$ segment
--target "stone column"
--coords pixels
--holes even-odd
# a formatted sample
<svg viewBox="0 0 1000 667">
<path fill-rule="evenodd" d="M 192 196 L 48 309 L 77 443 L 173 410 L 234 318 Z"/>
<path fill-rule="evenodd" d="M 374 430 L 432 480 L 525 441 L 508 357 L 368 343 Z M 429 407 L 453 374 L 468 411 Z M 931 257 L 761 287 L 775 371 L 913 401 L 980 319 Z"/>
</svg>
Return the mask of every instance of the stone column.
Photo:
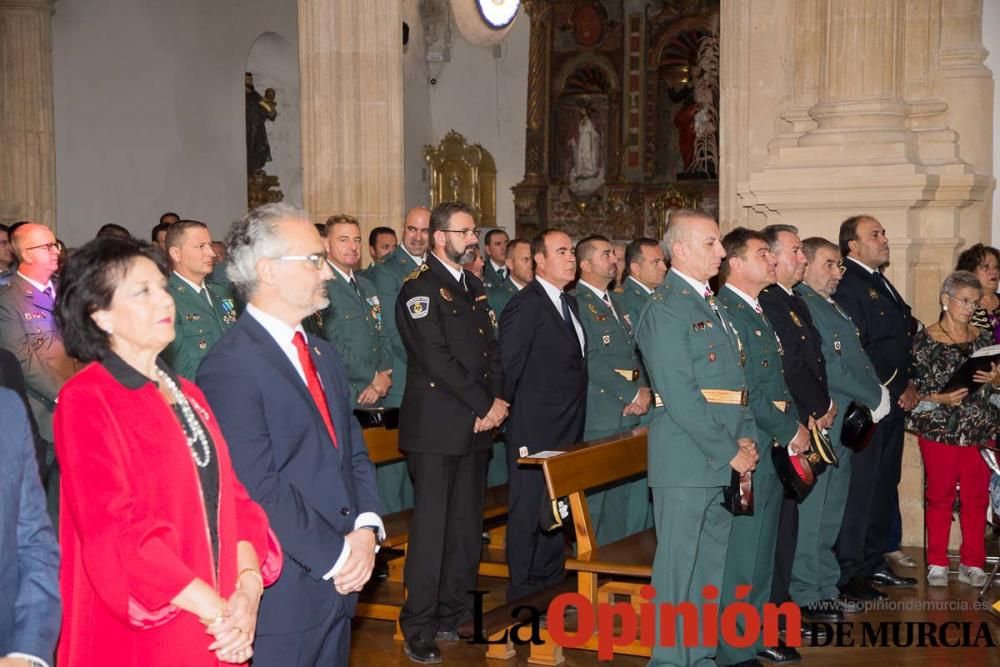
<svg viewBox="0 0 1000 667">
<path fill-rule="evenodd" d="M 341 212 L 356 216 L 361 222 L 363 239 L 375 225 L 399 226 L 402 220 L 404 196 L 403 151 L 402 18 L 399 0 L 298 0 L 303 198 L 304 206 L 315 222 L 324 222 L 330 215 Z M 367 245 L 364 241 L 363 263 L 367 264 Z"/>
<path fill-rule="evenodd" d="M 533 236 L 535 231 L 544 227 L 545 194 L 548 182 L 548 135 L 545 121 L 548 104 L 549 61 L 548 57 L 552 8 L 547 0 L 525 0 L 524 8 L 530 18 L 530 22 L 525 159 L 525 175 L 523 181 L 514 187 L 516 232 L 518 236 Z"/>
<path fill-rule="evenodd" d="M 55 160 L 51 18 L 54 0 L 0 0 L 0 148 L 0 218 L 10 221 L 30 219 L 55 228 Z"/>
</svg>

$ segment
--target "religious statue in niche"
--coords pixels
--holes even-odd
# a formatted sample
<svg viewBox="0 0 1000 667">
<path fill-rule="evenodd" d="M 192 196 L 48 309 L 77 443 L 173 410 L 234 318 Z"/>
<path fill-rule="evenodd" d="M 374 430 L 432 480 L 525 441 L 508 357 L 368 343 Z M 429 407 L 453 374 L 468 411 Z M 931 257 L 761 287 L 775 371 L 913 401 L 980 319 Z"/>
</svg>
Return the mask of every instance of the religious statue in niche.
<svg viewBox="0 0 1000 667">
<path fill-rule="evenodd" d="M 574 133 L 569 140 L 569 150 L 572 156 L 572 166 L 569 172 L 569 182 L 568 186 L 571 192 L 578 195 L 584 195 L 592 193 L 603 185 L 605 181 L 605 171 L 602 154 L 602 138 L 590 117 L 590 113 L 586 107 L 581 107 L 580 112 L 580 119 Z"/>
<path fill-rule="evenodd" d="M 253 208 L 268 203 L 280 202 L 283 198 L 283 194 L 279 187 L 279 177 L 266 174 L 264 167 L 272 158 L 265 123 L 274 121 L 277 117 L 276 91 L 272 88 L 267 88 L 263 97 L 256 91 L 252 73 L 246 72 L 245 77 L 246 111 L 247 179 L 248 207 Z"/>
<path fill-rule="evenodd" d="M 266 163 L 272 160 L 265 122 L 276 120 L 277 115 L 275 93 L 274 89 L 268 87 L 263 98 L 255 89 L 252 73 L 246 72 L 245 77 L 246 112 L 247 173 L 250 175 L 264 168 Z"/>
</svg>

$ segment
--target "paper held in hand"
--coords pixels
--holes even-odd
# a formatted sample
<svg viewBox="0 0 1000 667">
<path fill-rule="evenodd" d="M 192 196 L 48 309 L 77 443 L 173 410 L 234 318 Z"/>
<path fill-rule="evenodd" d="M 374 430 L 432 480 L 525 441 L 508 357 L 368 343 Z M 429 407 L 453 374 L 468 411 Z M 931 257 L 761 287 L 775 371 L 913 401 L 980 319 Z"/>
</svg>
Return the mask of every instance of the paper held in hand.
<svg viewBox="0 0 1000 667">
<path fill-rule="evenodd" d="M 975 351 L 955 372 L 939 393 L 946 394 L 964 388 L 968 389 L 970 393 L 976 390 L 983 383 L 977 383 L 973 378 L 977 371 L 989 372 L 993 363 L 1000 363 L 1000 345 L 992 345 Z"/>
</svg>

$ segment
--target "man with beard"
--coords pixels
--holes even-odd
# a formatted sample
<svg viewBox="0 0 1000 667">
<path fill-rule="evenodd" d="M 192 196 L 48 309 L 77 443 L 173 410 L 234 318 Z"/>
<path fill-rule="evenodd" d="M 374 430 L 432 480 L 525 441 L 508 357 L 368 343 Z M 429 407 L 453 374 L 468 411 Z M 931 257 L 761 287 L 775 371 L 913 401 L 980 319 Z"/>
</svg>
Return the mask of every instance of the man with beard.
<svg viewBox="0 0 1000 667">
<path fill-rule="evenodd" d="M 822 346 L 831 397 L 839 409 L 830 431 L 830 440 L 839 460 L 839 466 L 829 468 L 817 478 L 815 486 L 799 507 L 800 523 L 791 577 L 790 594 L 794 602 L 802 608 L 803 620 L 833 622 L 844 620 L 837 601 L 840 570 L 834 551 L 847 499 L 852 467 L 852 452 L 841 444 L 841 434 L 847 407 L 855 400 L 872 409 L 875 422 L 887 414 L 890 407 L 888 390 L 882 387 L 871 363 L 861 345 L 856 327 L 849 317 L 832 299 L 841 280 L 841 255 L 838 247 L 826 239 L 815 237 L 802 241 L 807 262 L 804 280 L 793 289 L 804 301 L 818 329 L 822 331 Z"/>
<path fill-rule="evenodd" d="M 407 277 L 396 302 L 396 322 L 408 356 L 406 387 L 400 412 L 399 449 L 404 452 L 416 495 L 404 574 L 407 597 L 398 619 L 405 638 L 404 651 L 416 663 L 441 662 L 437 641 L 458 641 L 458 627 L 471 618 L 473 600 L 467 591 L 475 589 L 479 562 L 486 472 L 494 431 L 507 417 L 507 403 L 500 398 L 503 386 L 500 354 L 493 331 L 493 316 L 481 281 L 461 266 L 471 259 L 479 243 L 471 208 L 460 202 L 442 202 L 431 213 L 429 226 L 434 248 L 421 268 Z"/>
<path fill-rule="evenodd" d="M 885 230 L 876 218 L 858 214 L 841 223 L 838 240 L 846 271 L 833 299 L 851 318 L 858 329 L 861 342 L 881 381 L 888 385 L 892 410 L 877 427 L 868 446 L 854 457 L 847 503 L 837 545 L 837 555 L 841 570 L 839 586 L 845 597 L 863 602 L 887 595 L 871 585 L 896 587 L 917 586 L 916 578 L 896 575 L 884 556 L 893 515 L 898 509 L 897 488 L 900 480 L 904 433 L 904 413 L 914 408 L 918 401 L 910 353 L 917 324 L 910 307 L 881 271 L 890 262 L 890 249 Z"/>
</svg>

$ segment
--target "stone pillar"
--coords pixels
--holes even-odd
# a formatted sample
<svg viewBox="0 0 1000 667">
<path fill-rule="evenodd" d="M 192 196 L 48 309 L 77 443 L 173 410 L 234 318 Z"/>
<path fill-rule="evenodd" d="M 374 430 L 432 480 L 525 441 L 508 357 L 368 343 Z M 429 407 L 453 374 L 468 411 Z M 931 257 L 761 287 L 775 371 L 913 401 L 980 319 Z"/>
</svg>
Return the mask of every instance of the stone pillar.
<svg viewBox="0 0 1000 667">
<path fill-rule="evenodd" d="M 516 235 L 531 238 L 537 230 L 544 227 L 545 194 L 547 190 L 548 150 L 548 133 L 545 121 L 548 104 L 549 67 L 548 48 L 550 37 L 552 7 L 547 0 L 525 0 L 524 7 L 530 19 L 527 114 L 526 121 L 525 174 L 523 181 L 512 188 L 515 196 L 515 213 Z"/>
<path fill-rule="evenodd" d="M 303 198 L 304 206 L 315 222 L 324 222 L 330 215 L 341 212 L 356 216 L 361 223 L 363 239 L 375 225 L 398 227 L 402 220 L 404 196 L 403 151 L 402 18 L 399 0 L 298 0 Z M 368 247 L 364 241 L 363 264 L 367 264 Z"/>
<path fill-rule="evenodd" d="M 51 18 L 54 0 L 0 0 L 0 148 L 0 220 L 12 221 L 30 219 L 55 228 L 55 160 Z"/>
</svg>

